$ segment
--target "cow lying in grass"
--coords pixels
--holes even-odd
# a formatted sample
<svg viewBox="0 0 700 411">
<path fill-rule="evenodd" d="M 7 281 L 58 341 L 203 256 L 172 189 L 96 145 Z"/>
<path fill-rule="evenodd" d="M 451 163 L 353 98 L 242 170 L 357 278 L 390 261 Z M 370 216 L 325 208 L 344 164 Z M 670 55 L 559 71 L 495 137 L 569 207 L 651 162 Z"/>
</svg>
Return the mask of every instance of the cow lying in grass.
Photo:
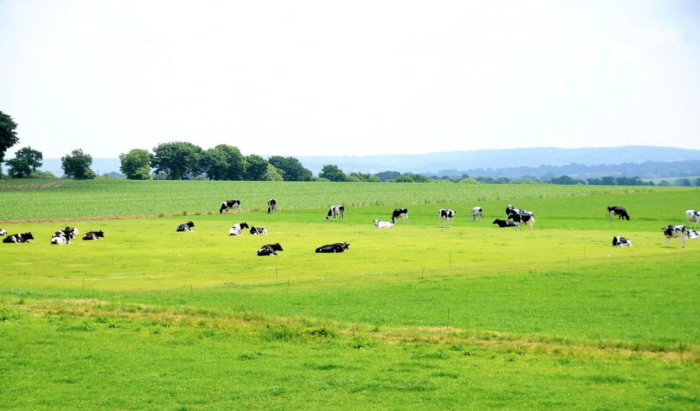
<svg viewBox="0 0 700 411">
<path fill-rule="evenodd" d="M 101 229 L 100 231 L 92 231 L 88 232 L 83 236 L 83 240 L 85 241 L 94 240 L 98 240 L 102 238 L 104 238 L 104 233 Z"/>
<path fill-rule="evenodd" d="M 34 238 L 30 231 L 26 233 L 10 235 L 3 239 L 3 243 L 30 243 L 30 241 L 28 240 L 33 240 Z"/>
<path fill-rule="evenodd" d="M 631 240 L 619 236 L 615 236 L 612 241 L 612 245 L 616 247 L 632 247 L 632 243 Z"/>
<path fill-rule="evenodd" d="M 248 224 L 245 222 L 240 222 L 242 223 L 237 223 L 233 225 L 229 231 L 229 236 L 238 236 L 242 235 L 242 229 L 245 228 L 249 228 Z"/>
<path fill-rule="evenodd" d="M 687 231 L 686 235 L 688 239 L 692 240 L 696 239 L 700 237 L 700 232 L 695 230 L 687 230 Z"/>
<path fill-rule="evenodd" d="M 180 225 L 179 225 L 176 231 L 179 232 L 190 232 L 194 231 L 191 229 L 195 226 L 193 222 L 191 221 L 188 222 Z"/>
<path fill-rule="evenodd" d="M 0 236 L 5 236 L 7 235 L 7 231 L 2 229 L 0 229 Z"/>
<path fill-rule="evenodd" d="M 250 229 L 250 234 L 253 235 L 266 235 L 268 234 L 266 229 L 265 228 L 252 226 Z"/>
<path fill-rule="evenodd" d="M 515 227 L 517 226 L 515 222 L 505 220 L 497 219 L 495 220 L 494 220 L 492 224 L 496 224 L 501 228 L 511 227 Z"/>
<path fill-rule="evenodd" d="M 336 243 L 332 244 L 324 245 L 320 247 L 315 250 L 316 253 L 341 253 L 349 249 L 350 244 L 345 242 L 346 243 Z"/>
<path fill-rule="evenodd" d="M 56 232 L 52 235 L 51 244 L 54 245 L 62 245 L 73 244 L 69 241 L 74 238 L 77 230 L 73 228 L 67 226 L 65 230 L 60 230 Z"/>
<path fill-rule="evenodd" d="M 686 227 L 683 225 L 666 225 L 662 229 L 666 238 L 666 247 L 670 247 L 670 242 L 671 238 L 679 238 L 681 243 L 681 248 L 684 248 L 686 235 Z"/>
<path fill-rule="evenodd" d="M 390 228 L 394 227 L 394 224 L 390 223 L 392 222 L 377 220 L 379 219 L 375 219 L 374 222 L 375 228 Z"/>
<path fill-rule="evenodd" d="M 282 246 L 278 243 L 274 243 L 276 244 L 267 244 L 263 246 L 257 251 L 257 255 L 260 256 L 276 256 L 280 255 L 276 252 L 279 251 L 283 251 L 283 250 Z"/>
</svg>

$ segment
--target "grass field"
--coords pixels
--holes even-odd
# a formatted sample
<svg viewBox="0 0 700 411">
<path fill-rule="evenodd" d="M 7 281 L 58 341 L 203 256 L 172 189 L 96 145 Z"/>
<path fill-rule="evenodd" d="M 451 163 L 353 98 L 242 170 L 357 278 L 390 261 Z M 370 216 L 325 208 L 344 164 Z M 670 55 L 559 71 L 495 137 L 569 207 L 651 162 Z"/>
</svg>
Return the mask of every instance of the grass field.
<svg viewBox="0 0 700 411">
<path fill-rule="evenodd" d="M 3 189 L 0 198 L 12 220 L 39 220 L 0 224 L 10 233 L 32 231 L 38 243 L 23 245 L 0 244 L 0 399 L 0 409 L 374 409 L 698 409 L 700 405 L 700 283 L 695 240 L 665 248 L 661 226 L 684 223 L 684 210 L 697 207 L 700 189 L 616 188 L 612 191 L 580 191 L 582 187 L 537 186 L 530 193 L 519 186 L 470 187 L 408 184 L 348 185 L 347 192 L 335 192 L 340 183 L 299 185 L 301 201 L 294 196 L 295 185 L 281 185 L 288 207 L 273 215 L 255 210 L 241 214 L 205 215 L 227 196 L 198 181 L 175 206 L 160 186 L 134 186 L 122 182 L 70 183 L 58 188 Z M 74 222 L 83 231 L 104 229 L 105 240 L 51 247 L 49 235 L 66 224 L 45 219 L 104 217 L 120 197 L 131 199 L 133 216 L 187 211 L 189 215 Z M 535 230 L 499 229 L 490 224 L 510 203 L 536 212 Z M 392 208 L 410 204 L 410 221 L 387 230 L 375 230 L 370 222 L 375 218 L 389 219 Z M 345 222 L 325 221 L 325 206 L 342 194 L 363 206 L 348 206 Z M 227 237 L 228 228 L 239 220 L 267 228 L 268 236 Z M 341 240 L 352 244 L 347 254 L 321 255 L 312 251 L 320 245 Z M 98 198 L 83 209 L 80 200 L 57 216 L 50 211 L 68 192 L 79 199 Z M 250 204 L 275 197 L 263 183 L 245 185 Z M 633 220 L 607 222 L 605 206 L 625 205 Z M 440 229 L 436 211 L 442 206 L 457 210 L 453 228 Z M 280 242 L 285 249 L 279 257 L 257 258 L 256 249 L 269 242 Z M 617 249 L 610 246 L 614 234 L 633 239 L 634 248 Z M 472 223 L 468 213 L 475 204 L 484 207 L 486 219 Z M 196 232 L 175 233 L 176 226 L 192 218 Z M 40 203 L 23 214 L 20 204 L 34 198 Z"/>
</svg>

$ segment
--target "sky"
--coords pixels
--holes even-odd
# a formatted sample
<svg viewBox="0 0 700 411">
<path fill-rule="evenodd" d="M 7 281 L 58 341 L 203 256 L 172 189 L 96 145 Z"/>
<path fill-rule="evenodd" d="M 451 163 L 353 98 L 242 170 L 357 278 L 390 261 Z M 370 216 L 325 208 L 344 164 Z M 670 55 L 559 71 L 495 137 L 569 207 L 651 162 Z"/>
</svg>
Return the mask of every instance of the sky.
<svg viewBox="0 0 700 411">
<path fill-rule="evenodd" d="M 94 157 L 115 157 L 134 148 L 151 149 L 160 143 L 187 140 L 206 149 L 221 144 L 235 145 L 245 154 L 293 156 L 403 154 L 464 150 L 533 147 L 567 148 L 648 145 L 700 149 L 700 1 L 539 1 L 270 1 L 0 0 L 0 110 L 14 118 L 21 143 L 8 150 L 8 158 L 20 147 L 29 146 L 43 152 L 45 158 L 60 157 L 79 147 Z"/>
</svg>

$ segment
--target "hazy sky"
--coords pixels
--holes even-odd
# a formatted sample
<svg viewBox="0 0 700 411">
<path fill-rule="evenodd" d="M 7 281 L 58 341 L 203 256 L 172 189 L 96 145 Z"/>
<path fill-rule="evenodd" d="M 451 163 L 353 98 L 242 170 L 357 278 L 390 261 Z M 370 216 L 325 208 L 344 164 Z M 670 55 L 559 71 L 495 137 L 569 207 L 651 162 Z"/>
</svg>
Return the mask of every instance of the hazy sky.
<svg viewBox="0 0 700 411">
<path fill-rule="evenodd" d="M 222 143 L 238 146 L 244 154 L 331 155 L 399 154 L 488 148 L 659 145 L 700 149 L 700 1 L 453 1 L 278 1 L 70 1 L 0 0 L 0 110 L 16 119 L 22 145 L 11 148 L 8 155 L 27 144 L 43 152 L 45 157 L 59 157 L 78 147 L 95 157 L 114 157 L 133 148 L 152 149 L 156 144 L 178 140 L 194 142 L 206 149 Z"/>
</svg>

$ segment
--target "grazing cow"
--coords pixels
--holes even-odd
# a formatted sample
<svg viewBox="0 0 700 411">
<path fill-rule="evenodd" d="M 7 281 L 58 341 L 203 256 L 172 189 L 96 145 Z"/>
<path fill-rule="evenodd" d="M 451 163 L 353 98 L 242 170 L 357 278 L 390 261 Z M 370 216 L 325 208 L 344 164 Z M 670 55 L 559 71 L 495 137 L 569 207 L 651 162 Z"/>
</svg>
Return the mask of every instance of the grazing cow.
<svg viewBox="0 0 700 411">
<path fill-rule="evenodd" d="M 344 209 L 345 211 L 344 205 L 334 205 L 330 207 L 326 217 L 326 221 L 327 220 L 332 216 L 335 220 L 338 215 L 339 219 L 344 220 Z"/>
<path fill-rule="evenodd" d="M 83 237 L 83 240 L 87 241 L 90 240 L 98 240 L 102 238 L 104 238 L 104 233 L 101 229 L 100 231 L 90 231 L 86 233 Z"/>
<path fill-rule="evenodd" d="M 526 209 L 518 209 L 513 207 L 515 206 L 511 205 L 507 205 L 505 212 L 507 217 L 511 214 L 517 214 L 534 216 L 534 212 L 525 210 Z"/>
<path fill-rule="evenodd" d="M 240 200 L 236 199 L 232 199 L 234 200 L 226 200 L 222 202 L 220 210 L 220 214 L 221 214 L 225 211 L 228 215 L 228 212 L 229 208 L 236 208 L 240 214 L 241 210 L 240 205 Z"/>
<path fill-rule="evenodd" d="M 263 228 L 259 227 L 252 226 L 250 229 L 250 234 L 253 235 L 267 235 L 267 230 Z"/>
<path fill-rule="evenodd" d="M 439 211 L 440 223 L 440 227 L 442 228 L 444 223 L 444 219 L 448 221 L 448 226 L 451 227 L 452 225 L 452 220 L 454 216 L 457 213 L 453 210 L 449 209 L 440 209 Z"/>
<path fill-rule="evenodd" d="M 516 224 L 517 230 L 518 232 L 520 229 L 520 225 L 524 223 L 530 226 L 530 229 L 532 232 L 535 221 L 534 215 L 530 214 L 516 213 L 512 213 L 508 215 L 508 219 Z M 525 210 L 520 210 L 523 211 Z"/>
<path fill-rule="evenodd" d="M 190 232 L 194 230 L 190 229 L 195 226 L 193 222 L 191 221 L 188 222 L 180 225 L 179 225 L 176 231 L 179 232 Z"/>
<path fill-rule="evenodd" d="M 700 211 L 692 210 L 687 210 L 686 212 L 687 224 L 689 228 L 691 223 L 691 222 L 695 222 L 695 227 L 693 228 L 697 228 L 698 224 L 699 222 L 700 224 Z"/>
<path fill-rule="evenodd" d="M 666 247 L 670 247 L 670 242 L 671 238 L 680 238 L 681 248 L 684 248 L 686 235 L 686 227 L 683 225 L 666 225 L 662 229 L 666 238 Z"/>
<path fill-rule="evenodd" d="M 277 212 L 277 201 L 274 199 L 270 199 L 268 202 L 268 214 L 272 212 L 278 213 Z"/>
<path fill-rule="evenodd" d="M 517 224 L 511 221 L 497 219 L 495 220 L 494 220 L 492 224 L 497 224 L 500 228 L 511 227 L 517 227 Z"/>
<path fill-rule="evenodd" d="M 405 207 L 400 209 L 395 209 L 392 214 L 392 221 L 395 225 L 396 223 L 398 218 L 403 217 L 404 221 L 407 222 L 408 220 L 408 211 Z"/>
<path fill-rule="evenodd" d="M 394 227 L 394 224 L 390 223 L 392 222 L 377 220 L 379 219 L 375 219 L 374 222 L 375 228 L 390 228 Z"/>
<path fill-rule="evenodd" d="M 242 229 L 245 228 L 249 228 L 248 224 L 245 222 L 240 222 L 242 223 L 237 223 L 230 228 L 229 232 L 229 236 L 238 236 L 242 235 Z"/>
<path fill-rule="evenodd" d="M 257 255 L 260 256 L 276 256 L 280 255 L 275 251 L 283 251 L 283 250 L 282 246 L 278 243 L 274 243 L 276 244 L 267 244 L 263 246 L 257 251 Z"/>
<path fill-rule="evenodd" d="M 614 206 L 608 206 L 607 209 L 608 209 L 609 217 L 609 221 L 612 221 L 613 216 L 617 215 L 619 220 L 620 219 L 625 219 L 629 222 L 630 218 L 624 207 Z"/>
<path fill-rule="evenodd" d="M 316 253 L 341 253 L 349 249 L 349 243 L 345 242 L 346 243 L 336 243 L 332 244 L 324 245 L 320 247 L 315 250 Z"/>
<path fill-rule="evenodd" d="M 472 220 L 475 221 L 477 220 L 477 218 L 482 219 L 483 219 L 483 211 L 482 207 L 480 207 L 476 206 L 478 207 L 473 207 L 472 212 Z"/>
<path fill-rule="evenodd" d="M 3 239 L 3 243 L 30 243 L 29 239 L 30 240 L 33 240 L 34 238 L 31 233 L 32 232 L 26 232 L 28 233 L 10 235 Z"/>
<path fill-rule="evenodd" d="M 686 235 L 688 239 L 692 240 L 696 239 L 700 237 L 700 232 L 695 230 L 687 230 Z"/>
<path fill-rule="evenodd" d="M 629 246 L 627 247 L 632 247 L 632 244 L 631 240 L 619 236 L 615 236 L 612 241 L 612 245 L 616 247 L 624 247 Z"/>
</svg>

